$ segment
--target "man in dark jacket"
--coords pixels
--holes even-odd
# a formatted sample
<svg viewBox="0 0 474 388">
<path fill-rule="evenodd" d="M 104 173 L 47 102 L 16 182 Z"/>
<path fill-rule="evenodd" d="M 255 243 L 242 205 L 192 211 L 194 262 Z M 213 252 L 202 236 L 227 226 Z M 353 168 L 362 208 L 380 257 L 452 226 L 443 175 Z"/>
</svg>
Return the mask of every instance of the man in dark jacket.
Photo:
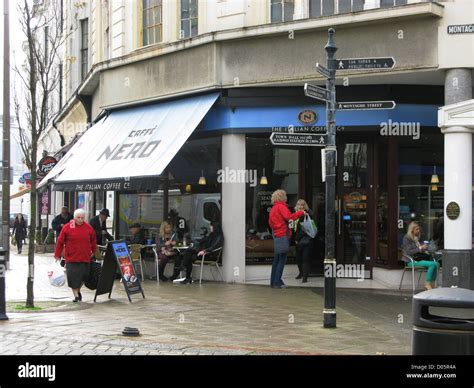
<svg viewBox="0 0 474 388">
<path fill-rule="evenodd" d="M 73 219 L 73 215 L 69 212 L 68 207 L 63 206 L 61 210 L 61 213 L 59 214 L 53 219 L 52 224 L 52 229 L 55 231 L 56 237 L 57 240 L 64 225 L 71 221 Z"/>
<path fill-rule="evenodd" d="M 105 240 L 114 240 L 113 236 L 108 233 L 107 230 L 106 221 L 110 214 L 108 209 L 105 208 L 100 211 L 99 215 L 95 216 L 89 222 L 96 234 L 97 245 L 105 245 Z"/>
<path fill-rule="evenodd" d="M 224 239 L 222 228 L 218 222 L 211 222 L 210 228 L 211 232 L 200 244 L 199 251 L 195 249 L 189 249 L 185 252 L 183 261 L 183 265 L 186 269 L 186 278 L 180 284 L 191 284 L 192 282 L 191 273 L 192 275 L 192 267 L 193 263 L 197 258 L 203 256 L 201 255 L 208 254 L 207 259 L 217 259 L 217 254 L 210 253 L 216 249 L 223 247 Z"/>
</svg>

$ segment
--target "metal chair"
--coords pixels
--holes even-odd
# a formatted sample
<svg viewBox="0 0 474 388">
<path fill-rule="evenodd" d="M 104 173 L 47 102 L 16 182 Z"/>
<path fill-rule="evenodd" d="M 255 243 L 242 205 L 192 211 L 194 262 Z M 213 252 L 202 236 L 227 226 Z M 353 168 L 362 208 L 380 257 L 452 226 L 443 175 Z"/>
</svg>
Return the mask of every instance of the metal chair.
<svg viewBox="0 0 474 388">
<path fill-rule="evenodd" d="M 411 269 L 412 275 L 412 291 L 414 294 L 415 290 L 415 271 L 419 273 L 417 285 L 418 288 L 423 272 L 427 272 L 427 268 L 423 267 L 416 267 L 415 264 L 416 262 L 412 256 L 406 254 L 402 254 L 402 260 L 406 263 L 404 268 L 403 269 L 402 275 L 399 287 L 400 291 L 402 286 L 404 276 L 406 271 Z M 432 261 L 437 261 L 434 257 Z M 411 266 L 408 266 L 409 263 L 411 263 Z M 436 285 L 436 280 L 435 282 L 435 287 Z"/>
<path fill-rule="evenodd" d="M 141 253 L 141 249 L 143 248 L 141 244 L 133 244 L 129 245 L 131 260 L 132 258 L 132 262 L 135 266 L 136 261 L 137 263 L 138 261 L 140 268 L 142 280 L 143 282 L 145 279 L 145 275 L 143 269 L 143 263 Z"/>
<path fill-rule="evenodd" d="M 419 272 L 417 287 L 420 283 L 421 276 L 423 272 L 427 272 L 427 269 L 422 267 L 415 267 L 415 261 L 412 256 L 408 255 L 404 253 L 402 256 L 402 259 L 405 263 L 405 267 L 403 268 L 402 277 L 400 280 L 400 284 L 398 288 L 400 290 L 402 289 L 403 279 L 407 270 L 411 270 L 412 284 L 412 288 L 414 294 L 415 292 L 415 271 Z M 411 263 L 411 266 L 407 265 Z"/>
<path fill-rule="evenodd" d="M 215 266 L 217 269 L 220 275 L 222 280 L 223 280 L 223 276 L 220 269 L 219 264 L 221 260 L 222 256 L 222 247 L 221 247 L 209 252 L 207 252 L 195 263 L 192 265 L 198 265 L 201 267 L 200 272 L 200 278 L 199 282 L 201 285 L 202 281 L 202 278 L 203 268 L 205 264 L 208 265 Z M 210 259 L 206 260 L 206 257 L 208 257 L 213 254 L 217 254 L 217 258 Z M 211 271 L 214 281 L 215 279 L 213 272 Z"/>
</svg>

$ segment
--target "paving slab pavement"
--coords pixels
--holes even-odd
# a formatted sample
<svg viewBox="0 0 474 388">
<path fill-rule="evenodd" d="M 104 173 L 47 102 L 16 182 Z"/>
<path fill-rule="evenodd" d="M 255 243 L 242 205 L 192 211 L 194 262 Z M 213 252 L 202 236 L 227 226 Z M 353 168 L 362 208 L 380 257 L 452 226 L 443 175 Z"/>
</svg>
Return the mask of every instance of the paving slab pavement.
<svg viewBox="0 0 474 388">
<path fill-rule="evenodd" d="M 93 303 L 94 291 L 84 289 L 82 303 L 72 305 L 72 293 L 68 287 L 55 288 L 50 286 L 46 273 L 53 260 L 51 255 L 37 255 L 35 271 L 35 301 L 56 302 L 57 307 L 37 312 L 8 312 L 9 320 L 0 322 L 0 354 L 136 354 L 373 354 L 411 354 L 411 294 L 407 293 L 366 290 L 337 289 L 337 329 L 322 328 L 323 292 L 322 288 L 299 288 L 273 289 L 267 286 L 208 282 L 185 285 L 148 281 L 142 282 L 146 298 L 142 299 L 141 295 L 134 295 L 130 304 L 122 285 L 116 280 L 110 301 L 105 294 L 98 297 L 97 303 Z M 26 296 L 26 255 L 12 254 L 11 267 L 6 276 L 7 301 L 22 301 Z M 125 326 L 139 328 L 141 337 L 123 337 L 121 332 Z"/>
</svg>

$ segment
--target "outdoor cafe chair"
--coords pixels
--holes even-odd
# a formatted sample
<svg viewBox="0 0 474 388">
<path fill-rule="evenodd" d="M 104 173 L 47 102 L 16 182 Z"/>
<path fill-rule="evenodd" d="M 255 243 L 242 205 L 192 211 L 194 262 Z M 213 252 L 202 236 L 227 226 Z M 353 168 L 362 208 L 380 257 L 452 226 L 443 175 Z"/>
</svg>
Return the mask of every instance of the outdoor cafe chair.
<svg viewBox="0 0 474 388">
<path fill-rule="evenodd" d="M 143 262 L 141 254 L 142 245 L 140 244 L 133 244 L 129 245 L 131 259 L 133 264 L 138 263 L 140 267 L 141 274 L 142 280 L 143 282 L 145 279 L 145 275 L 143 269 Z"/>
<path fill-rule="evenodd" d="M 402 255 L 402 260 L 404 261 L 405 265 L 403 269 L 402 275 L 399 287 L 400 291 L 402 286 L 404 275 L 407 270 L 411 270 L 412 274 L 412 291 L 414 294 L 415 290 L 415 272 L 419 273 L 417 285 L 418 288 L 423 272 L 427 272 L 427 268 L 423 267 L 416 267 L 415 265 L 416 261 L 414 259 L 411 255 L 403 254 Z M 433 258 L 434 261 L 437 261 L 437 258 Z M 438 269 L 438 276 L 439 274 L 439 267 Z M 411 265 L 407 265 L 410 264 L 411 262 Z M 436 285 L 436 280 L 435 283 Z"/>
<path fill-rule="evenodd" d="M 203 269 L 204 265 L 208 265 L 215 266 L 217 269 L 222 280 L 223 280 L 223 276 L 220 269 L 219 264 L 221 262 L 222 254 L 222 247 L 221 247 L 209 252 L 207 252 L 201 256 L 201 258 L 196 261 L 193 265 L 196 265 L 201 267 L 200 272 L 200 277 L 199 281 L 200 285 L 202 283 L 202 279 Z M 211 271 L 214 281 L 215 279 L 213 272 Z M 216 258 L 213 254 L 217 254 Z M 210 256 L 214 256 L 213 258 L 208 257 Z"/>
</svg>

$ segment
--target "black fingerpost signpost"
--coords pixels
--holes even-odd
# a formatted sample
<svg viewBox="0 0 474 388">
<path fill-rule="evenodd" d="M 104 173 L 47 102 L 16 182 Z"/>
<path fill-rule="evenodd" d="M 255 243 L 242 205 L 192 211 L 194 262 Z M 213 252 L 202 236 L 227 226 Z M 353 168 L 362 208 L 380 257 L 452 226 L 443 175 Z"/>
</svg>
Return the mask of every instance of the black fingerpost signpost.
<svg viewBox="0 0 474 388">
<path fill-rule="evenodd" d="M 335 231 L 336 209 L 335 205 L 336 195 L 336 127 L 335 118 L 336 110 L 371 110 L 394 109 L 396 105 L 394 101 L 376 101 L 342 102 L 336 103 L 335 77 L 337 71 L 369 70 L 374 69 L 380 70 L 391 69 L 396 65 L 394 57 L 336 59 L 335 54 L 337 50 L 334 39 L 335 30 L 331 27 L 328 31 L 328 41 L 325 47 L 327 55 L 327 67 L 317 63 L 315 67 L 318 72 L 326 78 L 326 89 L 305 83 L 304 92 L 306 96 L 326 102 L 326 147 L 322 150 L 325 169 L 326 193 L 326 228 L 325 241 L 326 247 L 324 263 L 324 269 L 330 267 L 335 268 L 336 264 L 335 247 Z M 323 327 L 328 328 L 336 328 L 336 277 L 333 271 L 325 271 L 324 292 Z"/>
<path fill-rule="evenodd" d="M 132 259 L 129 252 L 128 247 L 125 241 L 119 240 L 117 241 L 113 241 L 108 243 L 101 274 L 97 287 L 94 299 L 96 303 L 97 296 L 108 293 L 110 299 L 116 275 L 117 268 L 119 268 L 123 285 L 127 294 L 128 300 L 132 303 L 131 294 L 141 293 L 144 299 L 145 297 L 139 278 L 136 274 Z"/>
<path fill-rule="evenodd" d="M 325 240 L 326 252 L 325 250 L 324 268 L 336 266 L 335 245 L 335 226 L 336 158 L 336 125 L 335 121 L 336 105 L 336 92 L 335 87 L 336 65 L 335 55 L 337 48 L 334 41 L 334 36 L 335 30 L 332 28 L 328 30 L 328 41 L 325 47 L 327 54 L 327 68 L 317 63 L 316 70 L 326 78 L 326 89 L 321 88 L 310 84 L 305 84 L 304 89 L 305 95 L 309 97 L 325 101 L 326 103 L 326 146 L 323 151 L 325 163 L 326 197 L 326 212 L 325 216 L 326 220 Z M 324 295 L 323 326 L 326 328 L 336 328 L 336 278 L 332 271 L 324 270 Z"/>
</svg>

